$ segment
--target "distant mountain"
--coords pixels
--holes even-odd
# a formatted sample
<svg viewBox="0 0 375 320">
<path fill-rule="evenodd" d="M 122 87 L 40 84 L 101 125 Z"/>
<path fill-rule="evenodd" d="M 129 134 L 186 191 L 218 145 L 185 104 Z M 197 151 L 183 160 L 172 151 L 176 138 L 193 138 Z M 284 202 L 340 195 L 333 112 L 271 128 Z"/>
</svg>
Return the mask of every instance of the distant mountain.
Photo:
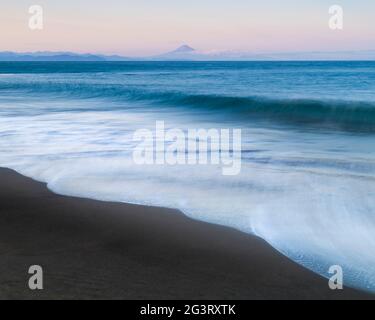
<svg viewBox="0 0 375 320">
<path fill-rule="evenodd" d="M 46 52 L 24 53 L 4 52 L 0 52 L 0 61 L 105 61 L 105 59 L 97 55 L 87 54 L 79 54 L 67 52 L 62 53 L 60 52 Z"/>
<path fill-rule="evenodd" d="M 99 55 L 89 54 L 83 54 L 68 52 L 36 52 L 26 53 L 4 52 L 0 52 L 0 61 L 75 61 L 79 62 L 80 61 L 121 61 L 132 60 L 129 58 L 114 55 L 112 56 Z"/>
<path fill-rule="evenodd" d="M 196 50 L 191 47 L 187 45 L 183 45 L 181 46 L 175 50 L 170 52 L 170 54 L 174 54 L 187 53 L 191 53 L 196 52 L 194 51 Z"/>
<path fill-rule="evenodd" d="M 235 51 L 227 51 L 205 52 L 199 51 L 185 44 L 172 51 L 160 55 L 143 57 L 125 57 L 117 55 L 83 54 L 68 52 L 50 52 L 46 51 L 19 53 L 13 52 L 0 52 L 0 61 L 289 61 L 314 60 L 318 61 L 329 60 L 375 60 L 375 50 L 361 51 L 313 52 L 294 52 L 272 53 L 254 53 Z"/>
<path fill-rule="evenodd" d="M 174 50 L 160 55 L 154 56 L 149 57 L 149 59 L 154 60 L 159 60 L 163 61 L 168 60 L 174 60 L 172 61 L 179 60 L 199 60 L 203 58 L 195 49 L 187 45 L 183 45 Z"/>
<path fill-rule="evenodd" d="M 250 60 L 266 58 L 258 55 L 245 54 L 228 51 L 218 52 L 206 52 L 198 51 L 191 47 L 187 45 L 183 45 L 175 50 L 156 56 L 147 57 L 151 60 L 164 61 L 218 61 L 225 60 L 223 61 L 234 60 Z"/>
</svg>

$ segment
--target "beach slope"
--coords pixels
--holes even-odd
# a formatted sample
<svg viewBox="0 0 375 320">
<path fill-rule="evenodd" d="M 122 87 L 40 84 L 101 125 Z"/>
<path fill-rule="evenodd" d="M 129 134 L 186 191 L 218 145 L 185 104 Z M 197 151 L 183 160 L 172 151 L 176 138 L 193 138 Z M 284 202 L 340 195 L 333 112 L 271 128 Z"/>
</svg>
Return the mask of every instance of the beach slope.
<svg viewBox="0 0 375 320">
<path fill-rule="evenodd" d="M 348 299 L 373 298 L 369 295 L 349 288 L 339 291 L 329 290 L 327 280 L 294 263 L 276 251 L 261 239 L 228 228 L 192 220 L 175 210 L 117 203 L 111 203 L 56 195 L 48 190 L 44 184 L 36 182 L 7 169 L 0 169 L 0 299 L 293 299 Z M 44 291 L 30 291 L 27 285 L 29 277 L 28 270 L 31 265 L 41 265 L 44 272 Z"/>
</svg>

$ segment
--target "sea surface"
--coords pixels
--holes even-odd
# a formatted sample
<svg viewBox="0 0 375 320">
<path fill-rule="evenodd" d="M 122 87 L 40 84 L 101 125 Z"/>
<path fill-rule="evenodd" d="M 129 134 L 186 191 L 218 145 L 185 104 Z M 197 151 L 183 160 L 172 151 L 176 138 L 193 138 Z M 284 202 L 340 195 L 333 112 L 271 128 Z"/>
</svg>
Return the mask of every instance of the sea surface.
<svg viewBox="0 0 375 320">
<path fill-rule="evenodd" d="M 192 218 L 232 227 L 261 237 L 289 258 L 326 277 L 330 266 L 339 264 L 344 270 L 344 284 L 375 292 L 375 62 L 92 62 L 47 62 L 0 62 L 0 166 L 12 168 L 25 175 L 47 183 L 51 190 L 60 194 L 98 199 L 177 208 Z M 223 176 L 220 165 L 135 165 L 132 156 L 136 143 L 133 139 L 134 130 L 145 128 L 154 130 L 156 121 L 164 121 L 166 128 L 242 128 L 242 168 L 239 175 Z"/>
</svg>

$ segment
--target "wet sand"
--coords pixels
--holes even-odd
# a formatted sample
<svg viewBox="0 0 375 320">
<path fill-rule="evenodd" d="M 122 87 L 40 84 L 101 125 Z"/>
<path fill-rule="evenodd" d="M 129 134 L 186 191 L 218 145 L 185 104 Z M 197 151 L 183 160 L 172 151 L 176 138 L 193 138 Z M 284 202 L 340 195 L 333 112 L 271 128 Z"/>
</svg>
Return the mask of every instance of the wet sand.
<svg viewBox="0 0 375 320">
<path fill-rule="evenodd" d="M 105 202 L 61 196 L 50 192 L 44 184 L 36 182 L 7 169 L 0 169 L 0 299 L 367 299 L 375 296 L 348 288 L 337 292 L 329 289 L 327 280 L 298 265 L 282 255 L 261 239 L 229 228 L 192 220 L 175 210 L 126 204 Z M 32 291 L 28 289 L 28 270 L 31 265 L 41 265 L 44 272 L 44 290 Z"/>
</svg>

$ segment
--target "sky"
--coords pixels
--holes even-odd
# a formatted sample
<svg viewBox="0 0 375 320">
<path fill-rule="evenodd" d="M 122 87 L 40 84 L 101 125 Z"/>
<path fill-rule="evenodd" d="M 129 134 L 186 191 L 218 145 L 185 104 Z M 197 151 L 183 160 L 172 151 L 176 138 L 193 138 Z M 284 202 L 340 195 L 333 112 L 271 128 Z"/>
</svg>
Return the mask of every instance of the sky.
<svg viewBox="0 0 375 320">
<path fill-rule="evenodd" d="M 170 51 L 185 43 L 203 52 L 232 50 L 258 53 L 265 52 L 335 51 L 354 50 L 375 50 L 375 0 L 243 0 L 100 0 L 1 0 L 0 13 L 0 51 L 67 51 L 125 55 L 130 56 L 146 56 Z M 328 10 L 331 5 L 340 5 L 344 11 L 344 30 L 331 30 L 328 25 L 330 17 Z M 33 30 L 29 29 L 30 5 L 40 5 L 43 9 L 43 30 Z"/>
</svg>

